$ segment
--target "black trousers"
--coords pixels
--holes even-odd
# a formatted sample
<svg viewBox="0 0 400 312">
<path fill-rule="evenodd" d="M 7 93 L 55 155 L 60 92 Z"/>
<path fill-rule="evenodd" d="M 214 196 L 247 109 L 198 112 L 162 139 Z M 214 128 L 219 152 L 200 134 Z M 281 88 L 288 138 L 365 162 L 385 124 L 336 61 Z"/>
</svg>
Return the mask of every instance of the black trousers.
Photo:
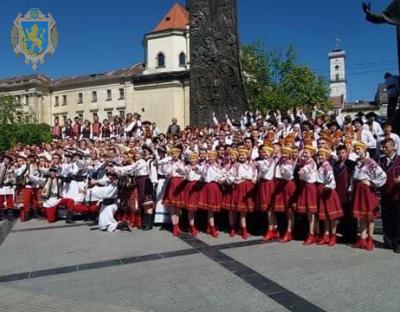
<svg viewBox="0 0 400 312">
<path fill-rule="evenodd" d="M 338 228 L 338 232 L 342 234 L 343 238 L 346 243 L 353 243 L 355 242 L 357 238 L 358 228 L 358 224 L 357 219 L 354 218 L 352 214 L 352 205 L 351 201 L 349 201 L 341 204 L 343 209 L 344 215 L 339 221 Z"/>
<path fill-rule="evenodd" d="M 381 205 L 381 212 L 383 229 L 384 237 L 385 241 L 390 244 L 395 248 L 396 246 L 400 246 L 400 201 L 396 201 L 386 198 L 382 198 Z"/>
</svg>

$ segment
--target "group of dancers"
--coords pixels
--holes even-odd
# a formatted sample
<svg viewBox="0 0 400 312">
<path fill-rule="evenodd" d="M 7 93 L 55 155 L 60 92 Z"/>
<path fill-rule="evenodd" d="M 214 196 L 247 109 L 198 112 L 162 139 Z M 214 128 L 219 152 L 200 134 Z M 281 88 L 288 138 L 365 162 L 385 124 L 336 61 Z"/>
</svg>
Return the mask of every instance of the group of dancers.
<svg viewBox="0 0 400 312">
<path fill-rule="evenodd" d="M 268 224 L 263 239 L 267 241 L 277 240 L 282 243 L 288 243 L 294 239 L 293 229 L 298 216 L 305 216 L 307 234 L 303 245 L 320 245 L 335 246 L 337 241 L 337 226 L 339 221 L 344 239 L 355 239 L 351 247 L 374 250 L 374 220 L 382 216 L 385 245 L 400 253 L 400 139 L 391 130 L 391 124 L 380 125 L 372 114 L 352 120 L 343 120 L 329 116 L 307 117 L 301 110 L 282 115 L 278 112 L 270 115 L 248 112 L 236 123 L 229 120 L 228 115 L 222 123 L 214 117 L 214 125 L 186 129 L 177 133 L 162 134 L 155 130 L 152 123 L 130 119 L 120 133 L 106 138 L 94 136 L 87 138 L 67 136 L 60 139 L 58 130 L 53 130 L 54 141 L 38 146 L 26 146 L 19 144 L 2 155 L 0 166 L 0 217 L 10 219 L 17 209 L 20 220 L 24 222 L 36 217 L 45 217 L 49 223 L 57 221 L 65 210 L 65 222 L 72 223 L 77 215 L 84 215 L 101 229 L 109 232 L 139 228 L 145 231 L 151 230 L 154 224 L 172 224 L 172 235 L 179 236 L 182 232 L 180 224 L 188 222 L 188 232 L 195 237 L 199 234 L 196 219 L 202 210 L 207 217 L 206 233 L 217 239 L 219 233 L 218 214 L 227 216 L 230 236 L 240 235 L 244 239 L 249 239 L 248 216 L 255 215 Z M 359 228 L 359 237 L 354 237 Z"/>
</svg>

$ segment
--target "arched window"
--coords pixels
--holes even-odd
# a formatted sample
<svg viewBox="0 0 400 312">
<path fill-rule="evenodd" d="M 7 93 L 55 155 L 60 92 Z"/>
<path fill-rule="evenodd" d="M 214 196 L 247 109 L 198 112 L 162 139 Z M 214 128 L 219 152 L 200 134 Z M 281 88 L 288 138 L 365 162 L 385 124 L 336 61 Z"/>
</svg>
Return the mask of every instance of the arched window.
<svg viewBox="0 0 400 312">
<path fill-rule="evenodd" d="M 157 68 L 161 68 L 165 67 L 165 56 L 161 51 L 157 56 Z"/>
<path fill-rule="evenodd" d="M 179 56 L 179 66 L 183 67 L 186 66 L 186 56 L 184 52 L 181 52 Z"/>
</svg>

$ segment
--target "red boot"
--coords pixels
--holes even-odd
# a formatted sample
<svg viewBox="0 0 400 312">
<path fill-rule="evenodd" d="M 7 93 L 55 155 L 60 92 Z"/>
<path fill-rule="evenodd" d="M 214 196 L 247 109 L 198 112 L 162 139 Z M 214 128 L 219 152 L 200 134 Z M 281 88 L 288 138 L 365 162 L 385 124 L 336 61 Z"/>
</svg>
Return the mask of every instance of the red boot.
<svg viewBox="0 0 400 312">
<path fill-rule="evenodd" d="M 232 237 L 233 237 L 237 234 L 236 233 L 235 229 L 231 228 L 229 232 L 229 236 Z"/>
<path fill-rule="evenodd" d="M 375 245 L 373 239 L 370 237 L 368 237 L 366 241 L 367 243 L 366 250 L 371 251 L 374 249 Z"/>
<path fill-rule="evenodd" d="M 330 247 L 332 247 L 336 245 L 337 240 L 337 236 L 335 235 L 331 235 L 328 245 Z"/>
<path fill-rule="evenodd" d="M 305 241 L 304 240 L 303 245 L 311 245 L 315 243 L 316 243 L 316 239 L 314 234 L 309 234 L 309 235 Z"/>
<path fill-rule="evenodd" d="M 275 239 L 278 239 L 279 238 L 279 234 L 277 230 L 275 229 L 273 230 L 268 230 L 265 235 L 264 234 L 263 240 L 267 241 L 271 241 Z"/>
<path fill-rule="evenodd" d="M 219 233 L 218 232 L 215 227 L 216 226 L 209 226 L 209 234 L 214 238 L 218 238 Z"/>
<path fill-rule="evenodd" d="M 367 249 L 367 243 L 366 239 L 362 239 L 360 238 L 355 244 L 351 245 L 352 248 Z"/>
<path fill-rule="evenodd" d="M 249 237 L 249 233 L 247 232 L 247 228 L 243 227 L 241 230 L 241 235 L 244 240 L 247 240 Z"/>
<path fill-rule="evenodd" d="M 173 232 L 172 230 L 173 236 L 177 237 L 178 236 L 182 233 L 179 227 L 179 225 L 173 225 Z"/>
<path fill-rule="evenodd" d="M 318 240 L 316 244 L 320 246 L 323 245 L 329 244 L 330 239 L 329 235 L 325 234 L 324 234 L 321 239 Z"/>
<path fill-rule="evenodd" d="M 199 232 L 196 228 L 195 226 L 190 226 L 190 232 L 192 236 L 196 237 L 199 233 Z"/>
<path fill-rule="evenodd" d="M 287 231 L 283 237 L 283 238 L 278 241 L 281 243 L 287 243 L 291 241 L 292 241 L 293 237 L 292 239 L 292 235 L 291 231 Z"/>
</svg>

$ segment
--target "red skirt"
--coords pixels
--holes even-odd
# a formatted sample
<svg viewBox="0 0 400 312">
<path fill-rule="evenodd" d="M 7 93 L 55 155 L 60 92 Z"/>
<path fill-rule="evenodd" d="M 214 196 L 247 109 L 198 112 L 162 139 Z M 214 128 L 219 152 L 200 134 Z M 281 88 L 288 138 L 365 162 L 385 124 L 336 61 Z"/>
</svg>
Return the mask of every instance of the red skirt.
<svg viewBox="0 0 400 312">
<path fill-rule="evenodd" d="M 176 208 L 183 208 L 184 204 L 184 184 L 185 184 L 182 178 L 180 177 L 173 177 L 168 180 L 164 196 L 162 201 L 163 205 L 167 205 L 172 206 Z"/>
<path fill-rule="evenodd" d="M 317 192 L 316 185 L 313 183 L 307 183 L 303 181 L 299 181 L 299 186 L 297 204 L 296 212 L 299 213 L 317 213 Z"/>
<path fill-rule="evenodd" d="M 224 185 L 223 190 L 223 195 L 222 204 L 221 208 L 227 210 L 232 210 L 233 198 L 233 192 L 235 188 L 235 185 Z"/>
<path fill-rule="evenodd" d="M 318 206 L 318 216 L 319 220 L 337 220 L 343 216 L 343 211 L 341 206 L 340 199 L 336 190 L 332 190 L 324 188 L 322 184 L 317 184 Z"/>
<path fill-rule="evenodd" d="M 354 217 L 358 219 L 362 219 L 373 220 L 377 218 L 379 213 L 379 203 L 375 191 L 372 186 L 368 186 L 359 181 L 356 180 L 354 185 L 353 198 L 353 213 Z"/>
<path fill-rule="evenodd" d="M 196 211 L 197 208 L 199 204 L 200 197 L 200 193 L 202 189 L 203 183 L 199 181 L 186 181 L 184 187 L 183 196 L 184 206 L 187 210 L 192 211 Z"/>
<path fill-rule="evenodd" d="M 212 183 L 206 183 L 203 188 L 202 194 L 198 204 L 198 208 L 201 209 L 207 210 L 213 212 L 217 212 L 221 209 L 222 203 L 222 192 L 219 184 L 215 182 L 210 182 Z"/>
<path fill-rule="evenodd" d="M 268 211 L 271 209 L 271 205 L 274 201 L 275 183 L 275 181 L 271 180 L 260 180 L 258 186 L 258 206 L 261 212 L 262 211 Z"/>
<path fill-rule="evenodd" d="M 273 208 L 274 212 L 284 212 L 293 210 L 296 202 L 296 183 L 292 180 L 277 179 L 274 181 L 275 185 L 275 190 L 273 198 L 274 198 L 273 203 Z"/>
<path fill-rule="evenodd" d="M 255 205 L 255 194 L 256 188 L 254 184 L 250 180 L 246 180 L 237 185 L 233 192 L 232 201 L 232 208 L 231 210 L 239 212 L 250 212 L 254 211 Z"/>
</svg>

